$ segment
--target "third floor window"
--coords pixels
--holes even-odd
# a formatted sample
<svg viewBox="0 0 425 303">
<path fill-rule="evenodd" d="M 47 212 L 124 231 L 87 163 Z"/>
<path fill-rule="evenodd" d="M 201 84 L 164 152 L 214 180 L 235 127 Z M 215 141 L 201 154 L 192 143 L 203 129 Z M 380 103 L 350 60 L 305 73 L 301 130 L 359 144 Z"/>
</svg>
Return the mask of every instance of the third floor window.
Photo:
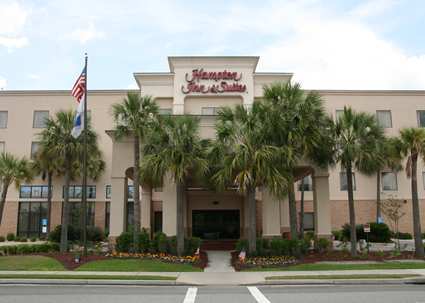
<svg viewBox="0 0 425 303">
<path fill-rule="evenodd" d="M 392 122 L 391 111 L 387 110 L 377 110 L 376 112 L 376 116 L 378 124 L 382 127 L 385 128 L 392 128 Z"/>
<path fill-rule="evenodd" d="M 8 112 L 6 111 L 0 111 L 0 128 L 7 128 L 8 118 Z"/>
<path fill-rule="evenodd" d="M 425 110 L 418 110 L 417 113 L 417 118 L 418 126 L 421 127 L 425 127 Z"/>
<path fill-rule="evenodd" d="M 46 126 L 46 122 L 49 117 L 49 111 L 34 111 L 33 120 L 33 128 L 45 128 Z"/>
</svg>

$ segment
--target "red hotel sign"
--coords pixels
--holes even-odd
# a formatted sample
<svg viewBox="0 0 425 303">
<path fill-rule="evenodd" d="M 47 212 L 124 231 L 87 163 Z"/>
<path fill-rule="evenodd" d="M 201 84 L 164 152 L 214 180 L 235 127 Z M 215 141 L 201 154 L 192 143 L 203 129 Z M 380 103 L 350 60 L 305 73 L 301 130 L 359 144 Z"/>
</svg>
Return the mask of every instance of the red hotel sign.
<svg viewBox="0 0 425 303">
<path fill-rule="evenodd" d="M 212 71 L 205 71 L 201 68 L 202 69 L 194 69 L 191 75 L 188 73 L 185 74 L 186 85 L 182 85 L 181 90 L 184 94 L 197 93 L 207 94 L 208 93 L 214 93 L 216 94 L 228 92 L 246 92 L 246 85 L 239 82 L 242 77 L 242 73 L 233 72 L 225 70 L 220 72 Z M 212 84 L 201 84 L 200 81 L 216 81 Z"/>
</svg>

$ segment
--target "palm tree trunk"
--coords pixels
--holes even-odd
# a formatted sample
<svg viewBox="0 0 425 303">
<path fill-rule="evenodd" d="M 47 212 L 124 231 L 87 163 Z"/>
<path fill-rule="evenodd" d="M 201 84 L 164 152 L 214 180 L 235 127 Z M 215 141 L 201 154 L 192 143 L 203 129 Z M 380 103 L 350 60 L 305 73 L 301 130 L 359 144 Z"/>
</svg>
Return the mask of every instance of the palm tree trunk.
<svg viewBox="0 0 425 303">
<path fill-rule="evenodd" d="M 47 228 L 47 234 L 49 234 L 51 229 L 50 230 L 51 222 L 51 217 L 52 199 L 52 182 L 53 174 L 52 172 L 48 172 L 47 179 L 48 186 L 47 205 L 47 223 L 48 221 Z"/>
<path fill-rule="evenodd" d="M 176 186 L 176 196 L 177 194 L 176 201 L 176 209 L 177 207 L 176 214 L 177 216 L 176 221 L 176 230 L 177 236 L 176 234 L 177 246 L 177 254 L 178 256 L 182 256 L 184 252 L 184 238 L 185 240 L 184 231 L 184 196 L 185 186 L 182 182 L 178 182 Z"/>
<path fill-rule="evenodd" d="M 140 215 L 140 191 L 139 187 L 140 183 L 139 178 L 140 154 L 140 143 L 139 138 L 136 133 L 134 143 L 134 167 L 133 171 L 134 201 L 134 214 L 133 225 L 134 223 L 133 230 L 133 251 L 138 252 L 140 248 L 139 237 L 140 232 L 141 228 Z"/>
<path fill-rule="evenodd" d="M 377 179 L 376 177 L 377 182 L 376 187 L 377 185 L 376 200 L 376 222 L 379 223 L 381 218 L 381 194 L 380 196 L 381 190 L 381 174 L 379 170 L 377 173 Z"/>
<path fill-rule="evenodd" d="M 288 194 L 289 209 L 290 221 L 290 227 L 291 239 L 298 239 L 297 224 L 298 226 L 297 219 L 297 213 L 295 196 L 294 187 L 294 183 L 291 179 L 289 183 Z"/>
<path fill-rule="evenodd" d="M 2 222 L 2 220 L 3 214 L 6 200 L 8 188 L 10 184 L 10 182 L 6 180 L 5 180 L 3 184 L 2 185 L 2 190 L 0 198 L 0 226 Z"/>
<path fill-rule="evenodd" d="M 353 185 L 352 170 L 351 163 L 350 163 L 346 165 L 347 187 L 348 196 L 349 212 L 349 217 L 351 232 L 350 230 L 351 250 L 351 255 L 353 256 L 357 256 L 357 245 L 355 211 L 354 204 L 353 189 Z"/>
<path fill-rule="evenodd" d="M 301 182 L 301 191 L 300 208 L 300 238 L 302 239 L 304 236 L 304 177 Z"/>
<path fill-rule="evenodd" d="M 61 233 L 60 252 L 66 252 L 68 249 L 68 230 L 69 208 L 69 196 L 70 176 L 71 164 L 70 164 L 68 159 L 66 159 L 65 176 L 64 175 L 65 180 L 64 195 L 63 207 L 62 218 Z"/>
<path fill-rule="evenodd" d="M 412 175 L 411 178 L 412 200 L 413 222 L 414 235 L 415 249 L 415 253 L 416 257 L 420 258 L 424 258 L 424 248 L 421 235 L 421 230 L 420 213 L 418 197 L 417 182 L 417 154 L 413 154 L 411 157 L 411 171 Z"/>
<path fill-rule="evenodd" d="M 249 223 L 248 230 L 248 249 L 250 253 L 254 253 L 256 250 L 256 208 L 255 191 L 255 187 L 251 186 L 249 186 L 245 195 L 247 208 L 248 210 L 248 225 Z"/>
</svg>

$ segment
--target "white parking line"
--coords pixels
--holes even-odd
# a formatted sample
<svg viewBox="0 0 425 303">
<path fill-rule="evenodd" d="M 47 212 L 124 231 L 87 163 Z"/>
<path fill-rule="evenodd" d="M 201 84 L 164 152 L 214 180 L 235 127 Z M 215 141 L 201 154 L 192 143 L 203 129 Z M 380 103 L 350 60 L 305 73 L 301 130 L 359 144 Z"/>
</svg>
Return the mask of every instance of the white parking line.
<svg viewBox="0 0 425 303">
<path fill-rule="evenodd" d="M 257 287 L 247 287 L 251 294 L 256 300 L 259 303 L 271 303 L 260 291 Z"/>
<path fill-rule="evenodd" d="M 195 301 L 196 296 L 197 292 L 197 288 L 195 287 L 191 287 L 187 290 L 185 298 L 183 302 L 184 303 L 194 303 Z"/>
</svg>

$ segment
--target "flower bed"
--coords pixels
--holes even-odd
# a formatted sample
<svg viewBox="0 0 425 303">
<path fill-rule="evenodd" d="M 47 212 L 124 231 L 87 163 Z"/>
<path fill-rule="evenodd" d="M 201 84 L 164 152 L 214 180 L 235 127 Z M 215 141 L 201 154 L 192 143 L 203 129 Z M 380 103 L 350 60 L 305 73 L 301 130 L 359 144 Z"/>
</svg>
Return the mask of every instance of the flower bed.
<svg viewBox="0 0 425 303">
<path fill-rule="evenodd" d="M 106 257 L 119 258 L 138 258 L 143 259 L 158 260 L 164 262 L 172 263 L 189 264 L 200 268 L 204 268 L 207 266 L 208 262 L 207 254 L 202 251 L 197 255 L 185 256 L 181 256 L 181 257 L 165 253 L 132 253 L 114 252 L 106 255 Z"/>
<path fill-rule="evenodd" d="M 294 257 L 290 256 L 278 256 L 256 257 L 252 257 L 248 256 L 243 260 L 239 260 L 239 252 L 235 251 L 231 253 L 232 259 L 232 266 L 238 271 L 249 268 L 258 267 L 282 267 L 297 264 L 298 260 Z"/>
</svg>

